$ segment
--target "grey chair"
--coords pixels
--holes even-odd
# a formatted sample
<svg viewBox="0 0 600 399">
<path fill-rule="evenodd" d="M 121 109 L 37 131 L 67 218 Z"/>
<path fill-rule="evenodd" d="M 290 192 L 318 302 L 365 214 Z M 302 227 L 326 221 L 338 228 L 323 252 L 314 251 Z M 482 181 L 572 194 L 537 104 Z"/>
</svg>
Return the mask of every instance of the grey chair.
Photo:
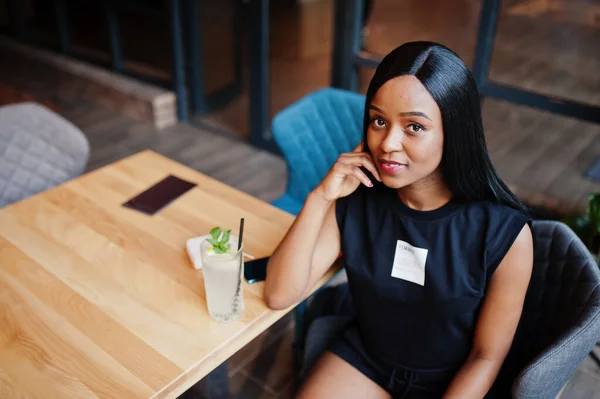
<svg viewBox="0 0 600 399">
<path fill-rule="evenodd" d="M 555 398 L 579 365 L 591 351 L 600 338 L 600 273 L 597 265 L 587 249 L 577 236 L 564 223 L 549 221 L 535 221 L 532 226 L 534 238 L 534 265 L 532 278 L 528 291 L 521 320 L 512 346 L 498 378 L 499 385 L 505 383 L 505 395 L 497 397 L 506 397 L 510 388 L 514 399 L 540 399 Z M 335 337 L 353 316 L 351 298 L 346 283 L 335 287 L 326 288 L 317 294 L 309 304 L 306 317 L 307 325 L 303 361 L 302 378 Z M 500 386 L 496 392 L 503 392 Z"/>
<path fill-rule="evenodd" d="M 0 208 L 65 182 L 79 175 L 84 171 L 89 155 L 89 144 L 83 133 L 74 125 L 59 115 L 36 103 L 20 103 L 0 107 Z"/>
<path fill-rule="evenodd" d="M 538 221 L 533 224 L 535 251 L 533 276 L 529 287 L 523 314 L 513 346 L 507 358 L 505 369 L 518 368 L 520 371 L 512 385 L 512 397 L 521 399 L 548 398 L 556 397 L 564 385 L 600 339 L 600 271 L 590 253 L 581 241 L 570 228 L 560 222 Z"/>
</svg>

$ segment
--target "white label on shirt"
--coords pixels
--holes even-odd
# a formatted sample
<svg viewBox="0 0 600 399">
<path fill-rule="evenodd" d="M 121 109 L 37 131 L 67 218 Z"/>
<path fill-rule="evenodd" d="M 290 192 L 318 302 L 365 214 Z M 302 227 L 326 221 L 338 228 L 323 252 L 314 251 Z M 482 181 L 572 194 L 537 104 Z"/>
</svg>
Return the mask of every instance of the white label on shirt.
<svg viewBox="0 0 600 399">
<path fill-rule="evenodd" d="M 398 240 L 397 243 L 393 266 L 391 276 L 418 284 L 424 287 L 425 277 L 425 267 L 428 250 L 423 248 L 416 247 L 402 240 Z"/>
</svg>

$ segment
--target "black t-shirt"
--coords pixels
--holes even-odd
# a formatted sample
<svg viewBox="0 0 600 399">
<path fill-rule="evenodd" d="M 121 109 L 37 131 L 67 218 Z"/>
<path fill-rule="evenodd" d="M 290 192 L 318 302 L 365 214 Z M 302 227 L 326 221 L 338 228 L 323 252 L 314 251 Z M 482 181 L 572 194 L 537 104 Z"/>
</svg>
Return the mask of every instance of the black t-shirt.
<svg viewBox="0 0 600 399">
<path fill-rule="evenodd" d="M 362 186 L 349 196 L 338 200 L 336 204 L 336 216 L 341 235 L 342 249 L 357 319 L 357 325 L 367 350 L 379 359 L 413 368 L 432 369 L 461 366 L 471 350 L 475 326 L 489 280 L 529 218 L 521 212 L 506 206 L 489 202 L 459 202 L 453 200 L 440 208 L 432 211 L 418 211 L 410 208 L 403 203 L 396 191 L 379 184 L 372 188 Z"/>
</svg>

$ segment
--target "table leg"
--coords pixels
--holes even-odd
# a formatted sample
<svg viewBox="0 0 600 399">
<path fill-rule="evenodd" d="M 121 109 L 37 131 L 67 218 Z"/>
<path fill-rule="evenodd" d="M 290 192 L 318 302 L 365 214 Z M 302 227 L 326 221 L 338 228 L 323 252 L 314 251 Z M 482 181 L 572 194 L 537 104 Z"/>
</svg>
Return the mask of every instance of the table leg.
<svg viewBox="0 0 600 399">
<path fill-rule="evenodd" d="M 59 31 L 60 45 L 60 50 L 65 54 L 69 54 L 71 50 L 70 43 L 67 9 L 65 0 L 55 0 L 55 13 L 58 31 Z"/>
<path fill-rule="evenodd" d="M 198 0 L 186 0 L 186 10 L 188 21 L 188 43 L 190 59 L 190 90 L 191 104 L 193 115 L 199 115 L 205 113 L 207 109 L 204 84 L 204 70 L 201 31 L 199 28 L 199 9 Z"/>
<path fill-rule="evenodd" d="M 177 113 L 179 121 L 186 121 L 188 117 L 185 78 L 185 66 L 181 23 L 181 7 L 180 0 L 168 0 L 170 22 L 173 58 L 173 78 L 174 88 L 177 98 Z"/>
<path fill-rule="evenodd" d="M 209 399 L 229 399 L 229 392 L 228 367 L 227 362 L 224 362 L 210 373 L 207 377 L 207 391 Z"/>
<path fill-rule="evenodd" d="M 268 133 L 268 124 L 270 112 L 269 107 L 269 93 L 270 89 L 269 84 L 269 0 L 250 0 L 248 4 L 249 43 L 248 44 L 250 79 L 249 100 L 250 140 L 252 144 L 262 148 L 266 146 L 269 140 Z"/>
<path fill-rule="evenodd" d="M 25 41 L 27 38 L 25 20 L 24 12 L 23 8 L 24 5 L 22 0 L 11 0 L 9 4 L 10 8 L 9 10 L 9 14 L 12 19 L 14 23 L 14 30 L 17 37 L 21 40 Z"/>
<path fill-rule="evenodd" d="M 121 72 L 123 68 L 123 62 L 119 36 L 118 21 L 117 17 L 114 3 L 110 0 L 105 6 L 105 10 L 106 14 L 108 31 L 109 31 L 109 38 L 111 50 L 112 60 L 112 66 L 115 71 Z"/>
</svg>

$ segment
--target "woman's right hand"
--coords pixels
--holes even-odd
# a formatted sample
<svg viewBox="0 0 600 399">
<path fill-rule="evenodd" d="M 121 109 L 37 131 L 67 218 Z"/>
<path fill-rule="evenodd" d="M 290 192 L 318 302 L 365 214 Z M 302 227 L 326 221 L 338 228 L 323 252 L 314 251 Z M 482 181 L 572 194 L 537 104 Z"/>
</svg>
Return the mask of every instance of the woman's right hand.
<svg viewBox="0 0 600 399">
<path fill-rule="evenodd" d="M 331 169 L 323 180 L 315 190 L 321 196 L 326 200 L 331 202 L 349 195 L 355 191 L 361 183 L 368 187 L 372 187 L 373 184 L 364 172 L 360 168 L 361 166 L 370 171 L 373 176 L 380 182 L 381 178 L 370 153 L 363 151 L 363 143 L 361 142 L 351 153 L 342 153 Z"/>
</svg>

